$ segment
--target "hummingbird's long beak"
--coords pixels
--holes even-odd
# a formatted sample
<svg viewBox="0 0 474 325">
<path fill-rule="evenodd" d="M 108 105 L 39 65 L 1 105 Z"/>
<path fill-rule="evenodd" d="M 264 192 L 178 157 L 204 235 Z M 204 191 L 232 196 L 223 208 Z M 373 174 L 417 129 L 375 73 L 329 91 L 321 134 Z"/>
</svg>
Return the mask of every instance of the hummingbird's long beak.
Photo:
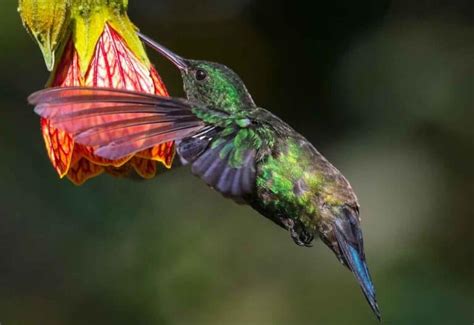
<svg viewBox="0 0 474 325">
<path fill-rule="evenodd" d="M 150 47 L 158 52 L 172 62 L 178 69 L 182 70 L 186 70 L 188 67 L 188 65 L 184 59 L 170 50 L 156 42 L 147 36 L 139 32 L 137 32 L 138 35 L 140 39 Z"/>
</svg>

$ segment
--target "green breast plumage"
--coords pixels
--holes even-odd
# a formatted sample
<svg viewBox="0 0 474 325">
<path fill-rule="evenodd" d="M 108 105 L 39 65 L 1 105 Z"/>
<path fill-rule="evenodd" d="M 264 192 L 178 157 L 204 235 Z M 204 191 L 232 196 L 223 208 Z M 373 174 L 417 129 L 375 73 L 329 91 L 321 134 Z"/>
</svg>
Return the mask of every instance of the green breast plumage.
<svg viewBox="0 0 474 325">
<path fill-rule="evenodd" d="M 293 138 L 287 138 L 289 139 L 277 141 L 277 147 L 257 165 L 256 188 L 257 195 L 261 205 L 260 210 L 264 210 L 273 217 L 288 218 L 300 218 L 304 223 L 309 225 L 312 218 L 314 218 L 317 207 L 313 194 L 318 192 L 322 183 L 322 178 L 320 175 L 313 173 L 309 167 L 311 163 L 309 155 L 304 150 L 301 146 L 300 141 Z"/>
<path fill-rule="evenodd" d="M 348 183 L 339 171 L 332 166 L 307 140 L 295 133 L 283 139 L 278 140 L 270 154 L 265 157 L 257 164 L 256 185 L 256 194 L 258 198 L 258 210 L 272 219 L 279 218 L 284 218 L 296 219 L 309 229 L 315 230 L 317 220 L 321 215 L 318 210 L 325 205 L 340 205 L 346 203 L 356 203 L 356 199 Z"/>
</svg>

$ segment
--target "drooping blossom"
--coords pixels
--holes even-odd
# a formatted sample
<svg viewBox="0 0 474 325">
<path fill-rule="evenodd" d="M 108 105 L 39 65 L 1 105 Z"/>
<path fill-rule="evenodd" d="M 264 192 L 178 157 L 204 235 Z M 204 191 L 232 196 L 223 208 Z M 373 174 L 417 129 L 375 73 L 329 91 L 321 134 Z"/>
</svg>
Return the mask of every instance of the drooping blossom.
<svg viewBox="0 0 474 325">
<path fill-rule="evenodd" d="M 167 96 L 167 91 L 157 72 L 150 63 L 140 41 L 136 35 L 136 29 L 126 14 L 127 0 L 21 0 L 19 9 L 25 26 L 36 39 L 42 50 L 48 68 L 53 68 L 48 87 L 86 86 L 125 89 Z M 117 176 L 126 175 L 133 171 L 144 178 L 152 178 L 157 174 L 158 163 L 170 168 L 174 155 L 174 142 L 165 143 L 119 160 L 107 160 L 94 155 L 94 148 L 74 143 L 73 138 L 64 131 L 52 127 L 47 119 L 41 119 L 41 129 L 47 152 L 53 166 L 61 178 L 65 176 L 77 185 L 104 172 Z"/>
</svg>

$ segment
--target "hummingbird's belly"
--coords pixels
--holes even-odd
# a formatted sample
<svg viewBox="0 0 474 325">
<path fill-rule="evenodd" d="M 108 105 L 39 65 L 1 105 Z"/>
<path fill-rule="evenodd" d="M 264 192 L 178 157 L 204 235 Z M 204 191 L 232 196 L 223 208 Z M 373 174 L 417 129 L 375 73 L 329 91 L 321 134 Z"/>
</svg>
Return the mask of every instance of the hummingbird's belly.
<svg viewBox="0 0 474 325">
<path fill-rule="evenodd" d="M 270 155 L 264 159 L 257 165 L 256 186 L 256 196 L 251 205 L 258 211 L 267 217 L 281 225 L 284 224 L 286 219 L 298 220 L 308 227 L 314 228 L 317 217 L 317 202 L 316 198 L 321 184 L 321 179 L 311 166 L 311 160 L 308 154 L 297 140 L 288 140 L 285 144 L 284 149 Z"/>
</svg>

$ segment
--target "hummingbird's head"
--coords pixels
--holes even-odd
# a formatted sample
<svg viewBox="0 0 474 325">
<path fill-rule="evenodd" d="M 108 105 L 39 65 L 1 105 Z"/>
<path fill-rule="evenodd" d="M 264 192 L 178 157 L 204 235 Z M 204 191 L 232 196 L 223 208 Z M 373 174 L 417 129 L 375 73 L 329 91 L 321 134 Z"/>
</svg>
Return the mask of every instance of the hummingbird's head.
<svg viewBox="0 0 474 325">
<path fill-rule="evenodd" d="M 187 64 L 186 68 L 180 69 L 183 80 L 185 92 L 189 100 L 199 101 L 213 107 L 219 108 L 231 112 L 235 112 L 243 109 L 255 107 L 253 100 L 242 81 L 236 73 L 229 68 L 221 64 L 206 61 L 190 60 L 184 60 Z"/>
<path fill-rule="evenodd" d="M 154 49 L 170 61 L 180 70 L 183 80 L 184 90 L 188 99 L 192 101 L 203 103 L 209 106 L 232 112 L 236 112 L 243 109 L 256 107 L 253 100 L 242 81 L 236 73 L 229 68 L 221 64 L 212 62 L 196 60 L 185 59 L 176 54 L 142 34 L 138 33 L 139 37 L 148 45 Z"/>
<path fill-rule="evenodd" d="M 375 315 L 380 321 L 380 311 L 376 300 L 375 289 L 367 266 L 363 244 L 362 232 L 360 226 L 358 207 L 340 206 L 326 207 L 321 210 L 322 217 L 319 222 L 318 228 L 320 237 L 325 244 L 333 251 L 342 264 L 351 270 L 357 279 L 365 296 Z"/>
</svg>

